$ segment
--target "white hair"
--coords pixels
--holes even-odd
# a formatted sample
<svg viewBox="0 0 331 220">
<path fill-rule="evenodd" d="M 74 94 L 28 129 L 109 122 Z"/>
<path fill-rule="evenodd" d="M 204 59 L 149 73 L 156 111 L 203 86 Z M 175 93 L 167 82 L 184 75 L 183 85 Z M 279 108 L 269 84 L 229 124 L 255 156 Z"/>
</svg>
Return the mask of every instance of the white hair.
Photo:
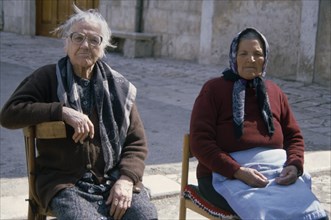
<svg viewBox="0 0 331 220">
<path fill-rule="evenodd" d="M 61 38 L 68 38 L 72 27 L 75 24 L 82 21 L 86 21 L 93 22 L 99 24 L 101 28 L 101 31 L 100 36 L 101 34 L 103 40 L 102 41 L 100 46 L 101 46 L 103 50 L 105 50 L 107 46 L 114 47 L 116 47 L 115 46 L 111 44 L 110 39 L 111 41 L 111 30 L 108 25 L 106 21 L 97 9 L 89 9 L 85 11 L 84 11 L 80 9 L 73 3 L 73 8 L 75 13 L 69 17 L 69 19 L 59 26 L 52 31 L 50 32 Z"/>
</svg>

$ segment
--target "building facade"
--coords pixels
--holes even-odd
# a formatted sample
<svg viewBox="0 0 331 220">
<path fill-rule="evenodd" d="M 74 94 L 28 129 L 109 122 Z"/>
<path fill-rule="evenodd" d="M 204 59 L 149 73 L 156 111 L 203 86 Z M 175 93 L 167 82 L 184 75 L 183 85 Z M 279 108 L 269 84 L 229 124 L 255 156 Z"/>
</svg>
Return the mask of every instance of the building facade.
<svg viewBox="0 0 331 220">
<path fill-rule="evenodd" d="M 330 40 L 331 14 L 331 0 L 263 0 L 253 1 L 239 0 L 235 1 L 227 0 L 87 0 L 75 0 L 77 5 L 84 4 L 89 5 L 85 2 L 93 2 L 104 16 L 112 29 L 117 31 L 150 33 L 157 35 L 153 48 L 153 56 L 192 61 L 204 64 L 213 64 L 223 67 L 228 66 L 228 56 L 229 46 L 234 35 L 246 27 L 254 27 L 260 30 L 268 39 L 270 46 L 270 55 L 268 69 L 268 74 L 279 78 L 303 82 L 307 84 L 316 83 L 326 86 L 330 88 L 331 76 L 330 62 L 331 58 Z M 0 0 L 0 7 L 1 11 L 0 24 L 3 31 L 13 32 L 28 35 L 36 35 L 37 31 L 36 22 L 39 18 L 40 3 L 55 2 L 62 4 L 69 2 L 65 7 L 70 7 L 71 1 L 67 0 L 31 0 L 27 1 L 15 0 Z"/>
</svg>

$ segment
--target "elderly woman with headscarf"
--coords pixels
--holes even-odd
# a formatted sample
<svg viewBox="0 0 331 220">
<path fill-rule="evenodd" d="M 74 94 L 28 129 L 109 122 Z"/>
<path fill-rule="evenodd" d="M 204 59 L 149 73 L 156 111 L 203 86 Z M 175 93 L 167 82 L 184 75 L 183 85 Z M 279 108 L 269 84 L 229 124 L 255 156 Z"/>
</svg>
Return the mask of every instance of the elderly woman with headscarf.
<svg viewBox="0 0 331 220">
<path fill-rule="evenodd" d="M 206 82 L 196 100 L 192 111 L 190 129 L 190 146 L 192 154 L 198 159 L 197 174 L 199 188 L 202 194 L 213 204 L 226 210 L 234 212 L 243 219 L 327 219 L 326 214 L 311 191 L 309 175 L 303 173 L 304 149 L 304 141 L 299 127 L 291 110 L 286 96 L 276 84 L 269 80 L 265 80 L 266 69 L 269 49 L 268 42 L 260 32 L 253 28 L 247 28 L 241 32 L 233 39 L 230 49 L 230 68 L 225 69 L 222 76 Z"/>
<path fill-rule="evenodd" d="M 135 103 L 136 89 L 130 82 L 101 59 L 104 55 L 105 48 L 110 45 L 111 32 L 106 22 L 98 11 L 91 9 L 84 12 L 74 5 L 75 14 L 70 17 L 66 22 L 53 31 L 64 39 L 66 56 L 59 60 L 57 64 L 43 66 L 26 78 L 18 87 L 4 106 L 1 112 L 1 125 L 8 128 L 15 129 L 50 121 L 64 120 L 67 128 L 67 139 L 45 141 L 38 144 L 39 155 L 37 159 L 38 172 L 36 176 L 37 192 L 43 207 L 48 208 L 59 219 L 157 219 L 156 209 L 149 199 L 147 192 L 141 183 L 145 165 L 144 161 L 147 154 L 147 146 L 144 128 Z"/>
</svg>

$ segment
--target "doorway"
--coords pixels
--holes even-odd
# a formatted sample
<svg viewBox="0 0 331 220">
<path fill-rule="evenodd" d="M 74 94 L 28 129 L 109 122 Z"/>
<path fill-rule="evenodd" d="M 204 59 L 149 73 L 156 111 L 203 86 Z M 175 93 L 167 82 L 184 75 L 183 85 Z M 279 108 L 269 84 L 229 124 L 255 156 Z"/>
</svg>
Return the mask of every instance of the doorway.
<svg viewBox="0 0 331 220">
<path fill-rule="evenodd" d="M 51 31 L 53 30 L 63 22 L 68 19 L 71 14 L 73 14 L 72 4 L 75 3 L 80 9 L 84 10 L 92 8 L 99 8 L 99 0 L 36 0 L 36 35 L 47 36 L 52 37 Z"/>
</svg>

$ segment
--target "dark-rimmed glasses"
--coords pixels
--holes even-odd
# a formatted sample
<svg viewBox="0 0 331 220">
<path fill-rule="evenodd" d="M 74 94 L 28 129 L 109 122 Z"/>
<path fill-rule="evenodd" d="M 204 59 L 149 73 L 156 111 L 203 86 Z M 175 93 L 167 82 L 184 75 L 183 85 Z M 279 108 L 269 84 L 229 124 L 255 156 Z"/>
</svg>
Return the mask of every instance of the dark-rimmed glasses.
<svg viewBox="0 0 331 220">
<path fill-rule="evenodd" d="M 82 44 L 87 38 L 89 45 L 94 46 L 99 46 L 102 42 L 103 38 L 99 35 L 87 35 L 83 33 L 78 32 L 74 32 L 69 35 L 69 36 L 72 42 L 79 45 Z"/>
</svg>

